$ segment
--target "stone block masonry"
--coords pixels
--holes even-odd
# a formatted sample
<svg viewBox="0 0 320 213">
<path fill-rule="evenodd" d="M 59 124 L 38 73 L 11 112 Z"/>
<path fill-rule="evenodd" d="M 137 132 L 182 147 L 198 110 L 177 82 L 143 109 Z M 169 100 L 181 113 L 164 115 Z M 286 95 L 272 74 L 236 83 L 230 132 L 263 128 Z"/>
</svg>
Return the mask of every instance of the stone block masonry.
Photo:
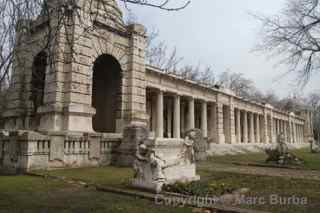
<svg viewBox="0 0 320 213">
<path fill-rule="evenodd" d="M 110 165 L 114 157 L 115 150 L 118 148 L 121 142 L 121 135 L 117 134 L 84 134 L 67 132 L 56 132 L 42 133 L 30 131 L 13 131 L 9 132 L 3 131 L 0 135 L 0 171 L 6 173 L 15 173 L 24 172 L 32 170 L 42 170 L 64 168 L 91 167 L 109 165 Z"/>
</svg>

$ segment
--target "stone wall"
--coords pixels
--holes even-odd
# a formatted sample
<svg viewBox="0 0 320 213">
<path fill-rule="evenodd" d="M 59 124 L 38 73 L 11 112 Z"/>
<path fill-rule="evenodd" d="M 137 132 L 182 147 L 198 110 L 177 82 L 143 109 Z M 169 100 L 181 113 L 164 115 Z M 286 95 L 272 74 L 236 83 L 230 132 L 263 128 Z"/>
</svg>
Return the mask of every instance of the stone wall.
<svg viewBox="0 0 320 213">
<path fill-rule="evenodd" d="M 35 170 L 65 168 L 88 167 L 110 165 L 114 156 L 114 152 L 121 143 L 121 135 L 117 134 L 87 134 L 55 132 L 56 133 L 42 133 L 27 131 L 10 131 L 12 132 L 3 131 L 0 135 L 0 172 L 14 173 Z"/>
</svg>

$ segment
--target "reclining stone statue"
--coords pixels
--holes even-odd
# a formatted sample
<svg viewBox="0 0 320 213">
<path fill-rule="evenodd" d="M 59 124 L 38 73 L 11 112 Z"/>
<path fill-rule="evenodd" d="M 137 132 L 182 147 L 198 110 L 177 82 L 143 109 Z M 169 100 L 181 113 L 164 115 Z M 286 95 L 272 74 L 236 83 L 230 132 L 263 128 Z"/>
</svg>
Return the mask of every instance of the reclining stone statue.
<svg viewBox="0 0 320 213">
<path fill-rule="evenodd" d="M 310 143 L 311 149 L 311 153 L 320 153 L 320 143 L 316 140 L 313 139 L 309 141 Z"/>
<path fill-rule="evenodd" d="M 277 142 L 276 146 L 270 147 L 272 148 L 267 148 L 265 151 L 268 156 L 268 157 L 266 160 L 267 163 L 271 162 L 280 165 L 292 165 L 290 164 L 296 165 L 300 165 L 304 162 L 293 154 L 289 152 L 289 149 L 286 143 L 285 142 L 285 138 L 283 133 L 280 133 L 277 138 Z"/>
</svg>

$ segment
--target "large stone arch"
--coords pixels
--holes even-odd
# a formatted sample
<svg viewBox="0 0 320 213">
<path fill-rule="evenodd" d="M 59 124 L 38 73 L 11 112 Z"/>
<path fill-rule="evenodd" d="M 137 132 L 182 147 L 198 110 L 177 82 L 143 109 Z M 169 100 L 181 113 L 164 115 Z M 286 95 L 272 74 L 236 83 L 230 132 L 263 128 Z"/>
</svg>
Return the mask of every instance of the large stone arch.
<svg viewBox="0 0 320 213">
<path fill-rule="evenodd" d="M 93 116 L 92 121 L 93 130 L 97 132 L 105 132 L 109 133 L 116 132 L 117 128 L 117 120 L 121 118 L 121 109 L 122 73 L 122 69 L 120 64 L 116 58 L 109 54 L 103 54 L 97 57 L 93 65 L 92 88 L 92 105 L 96 110 L 96 114 Z"/>
<path fill-rule="evenodd" d="M 30 94 L 29 101 L 31 101 L 32 105 L 31 117 L 30 122 L 28 125 L 33 129 L 37 128 L 40 124 L 40 116 L 38 113 L 38 109 L 45 104 L 45 97 L 46 75 L 46 71 L 48 63 L 48 56 L 46 52 L 45 51 L 41 51 L 33 58 L 31 74 L 30 89 Z M 26 124 L 22 125 L 25 126 Z"/>
<path fill-rule="evenodd" d="M 46 76 L 47 58 L 48 57 L 46 52 L 42 51 L 41 52 L 37 54 L 34 58 L 32 66 L 31 87 L 31 96 L 30 98 L 33 103 L 33 107 L 36 113 L 37 108 L 42 105 L 44 104 L 44 100 L 45 80 Z"/>
</svg>

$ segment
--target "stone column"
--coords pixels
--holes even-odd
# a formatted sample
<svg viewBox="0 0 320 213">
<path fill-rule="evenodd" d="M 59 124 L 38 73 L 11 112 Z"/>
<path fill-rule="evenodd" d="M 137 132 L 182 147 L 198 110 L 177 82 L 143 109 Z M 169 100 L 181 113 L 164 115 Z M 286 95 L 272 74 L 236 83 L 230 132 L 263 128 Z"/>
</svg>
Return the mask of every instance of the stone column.
<svg viewBox="0 0 320 213">
<path fill-rule="evenodd" d="M 237 139 L 237 143 L 241 143 L 241 112 L 238 108 L 236 111 L 237 111 L 236 116 L 236 126 L 237 124 L 236 132 L 237 130 L 236 135 Z"/>
<path fill-rule="evenodd" d="M 304 126 L 300 125 L 300 129 L 301 139 L 301 143 L 303 143 L 304 136 L 303 133 L 303 127 Z"/>
<path fill-rule="evenodd" d="M 298 124 L 296 125 L 297 133 L 297 142 L 300 143 L 300 128 Z"/>
<path fill-rule="evenodd" d="M 217 134 L 218 143 L 221 144 L 225 143 L 224 126 L 223 108 L 223 104 L 221 103 L 217 103 L 217 132 L 218 136 Z"/>
<path fill-rule="evenodd" d="M 250 140 L 249 138 L 250 143 L 254 143 L 255 142 L 254 127 L 254 115 L 251 111 L 249 115 L 250 123 L 250 127 L 249 136 Z"/>
<path fill-rule="evenodd" d="M 287 123 L 288 122 L 284 121 L 284 132 L 285 142 L 288 142 L 287 129 Z"/>
<path fill-rule="evenodd" d="M 207 138 L 208 136 L 207 123 L 208 125 L 207 116 L 207 102 L 205 101 L 204 100 L 201 104 L 201 128 L 203 136 L 203 137 Z"/>
<path fill-rule="evenodd" d="M 189 98 L 188 103 L 188 122 L 187 129 L 188 127 L 187 131 L 191 129 L 194 129 L 195 127 L 195 113 L 194 104 L 194 100 L 191 96 L 191 98 Z"/>
<path fill-rule="evenodd" d="M 300 124 L 299 127 L 299 134 L 300 140 L 299 140 L 301 144 L 302 142 L 302 137 L 303 139 L 302 134 L 302 129 Z"/>
<path fill-rule="evenodd" d="M 167 136 L 168 138 L 172 138 L 172 118 L 173 120 L 172 115 L 172 101 L 169 97 L 167 100 L 166 108 L 167 106 Z"/>
<path fill-rule="evenodd" d="M 296 125 L 297 124 L 293 123 L 293 133 L 294 143 L 297 143 L 297 136 Z"/>
<path fill-rule="evenodd" d="M 228 112 L 229 116 L 228 121 L 230 132 L 229 130 L 230 138 L 229 136 L 230 140 L 230 143 L 233 144 L 236 142 L 236 138 L 235 121 L 235 110 L 233 102 L 233 98 L 230 98 L 230 102 L 229 113 Z"/>
<path fill-rule="evenodd" d="M 180 116 L 180 97 L 179 95 L 175 95 L 174 100 L 174 120 L 173 122 L 174 126 L 173 133 L 174 138 L 180 138 L 180 131 L 181 133 L 180 126 L 180 121 L 181 123 Z"/>
<path fill-rule="evenodd" d="M 270 127 L 271 135 L 270 133 L 271 137 L 271 143 L 272 143 L 276 142 L 275 131 L 274 124 L 274 120 L 272 115 L 271 113 L 270 120 Z"/>
<path fill-rule="evenodd" d="M 262 131 L 263 135 L 263 143 L 268 143 L 269 139 L 268 130 L 268 117 L 266 112 L 264 112 L 262 125 L 263 127 L 263 133 Z"/>
<path fill-rule="evenodd" d="M 295 124 L 296 132 L 296 143 L 299 143 L 299 128 L 298 124 Z"/>
<path fill-rule="evenodd" d="M 293 121 L 289 120 L 289 131 L 290 139 L 290 143 L 293 143 L 294 142 L 293 133 L 292 122 Z"/>
<path fill-rule="evenodd" d="M 217 108 L 215 103 L 212 103 L 210 109 L 210 127 L 209 129 L 210 133 L 209 133 L 212 140 L 215 142 L 218 140 L 217 137 L 217 117 L 216 112 L 217 114 Z"/>
<path fill-rule="evenodd" d="M 243 111 L 243 143 L 248 143 L 248 121 L 247 112 L 245 111 Z"/>
<path fill-rule="evenodd" d="M 163 138 L 164 129 L 163 128 L 164 124 L 163 113 L 163 91 L 159 91 L 159 93 L 157 95 L 157 119 L 156 136 L 159 138 Z"/>
<path fill-rule="evenodd" d="M 258 114 L 256 114 L 256 143 L 260 143 L 261 142 L 260 133 L 260 115 Z"/>
<path fill-rule="evenodd" d="M 182 133 L 184 134 L 185 130 L 185 110 L 186 104 L 185 106 L 184 102 L 181 101 L 181 97 L 180 99 L 180 103 L 181 109 L 180 108 L 181 112 L 180 111 L 181 119 L 180 117 L 181 121 L 180 126 L 181 132 Z"/>
</svg>

